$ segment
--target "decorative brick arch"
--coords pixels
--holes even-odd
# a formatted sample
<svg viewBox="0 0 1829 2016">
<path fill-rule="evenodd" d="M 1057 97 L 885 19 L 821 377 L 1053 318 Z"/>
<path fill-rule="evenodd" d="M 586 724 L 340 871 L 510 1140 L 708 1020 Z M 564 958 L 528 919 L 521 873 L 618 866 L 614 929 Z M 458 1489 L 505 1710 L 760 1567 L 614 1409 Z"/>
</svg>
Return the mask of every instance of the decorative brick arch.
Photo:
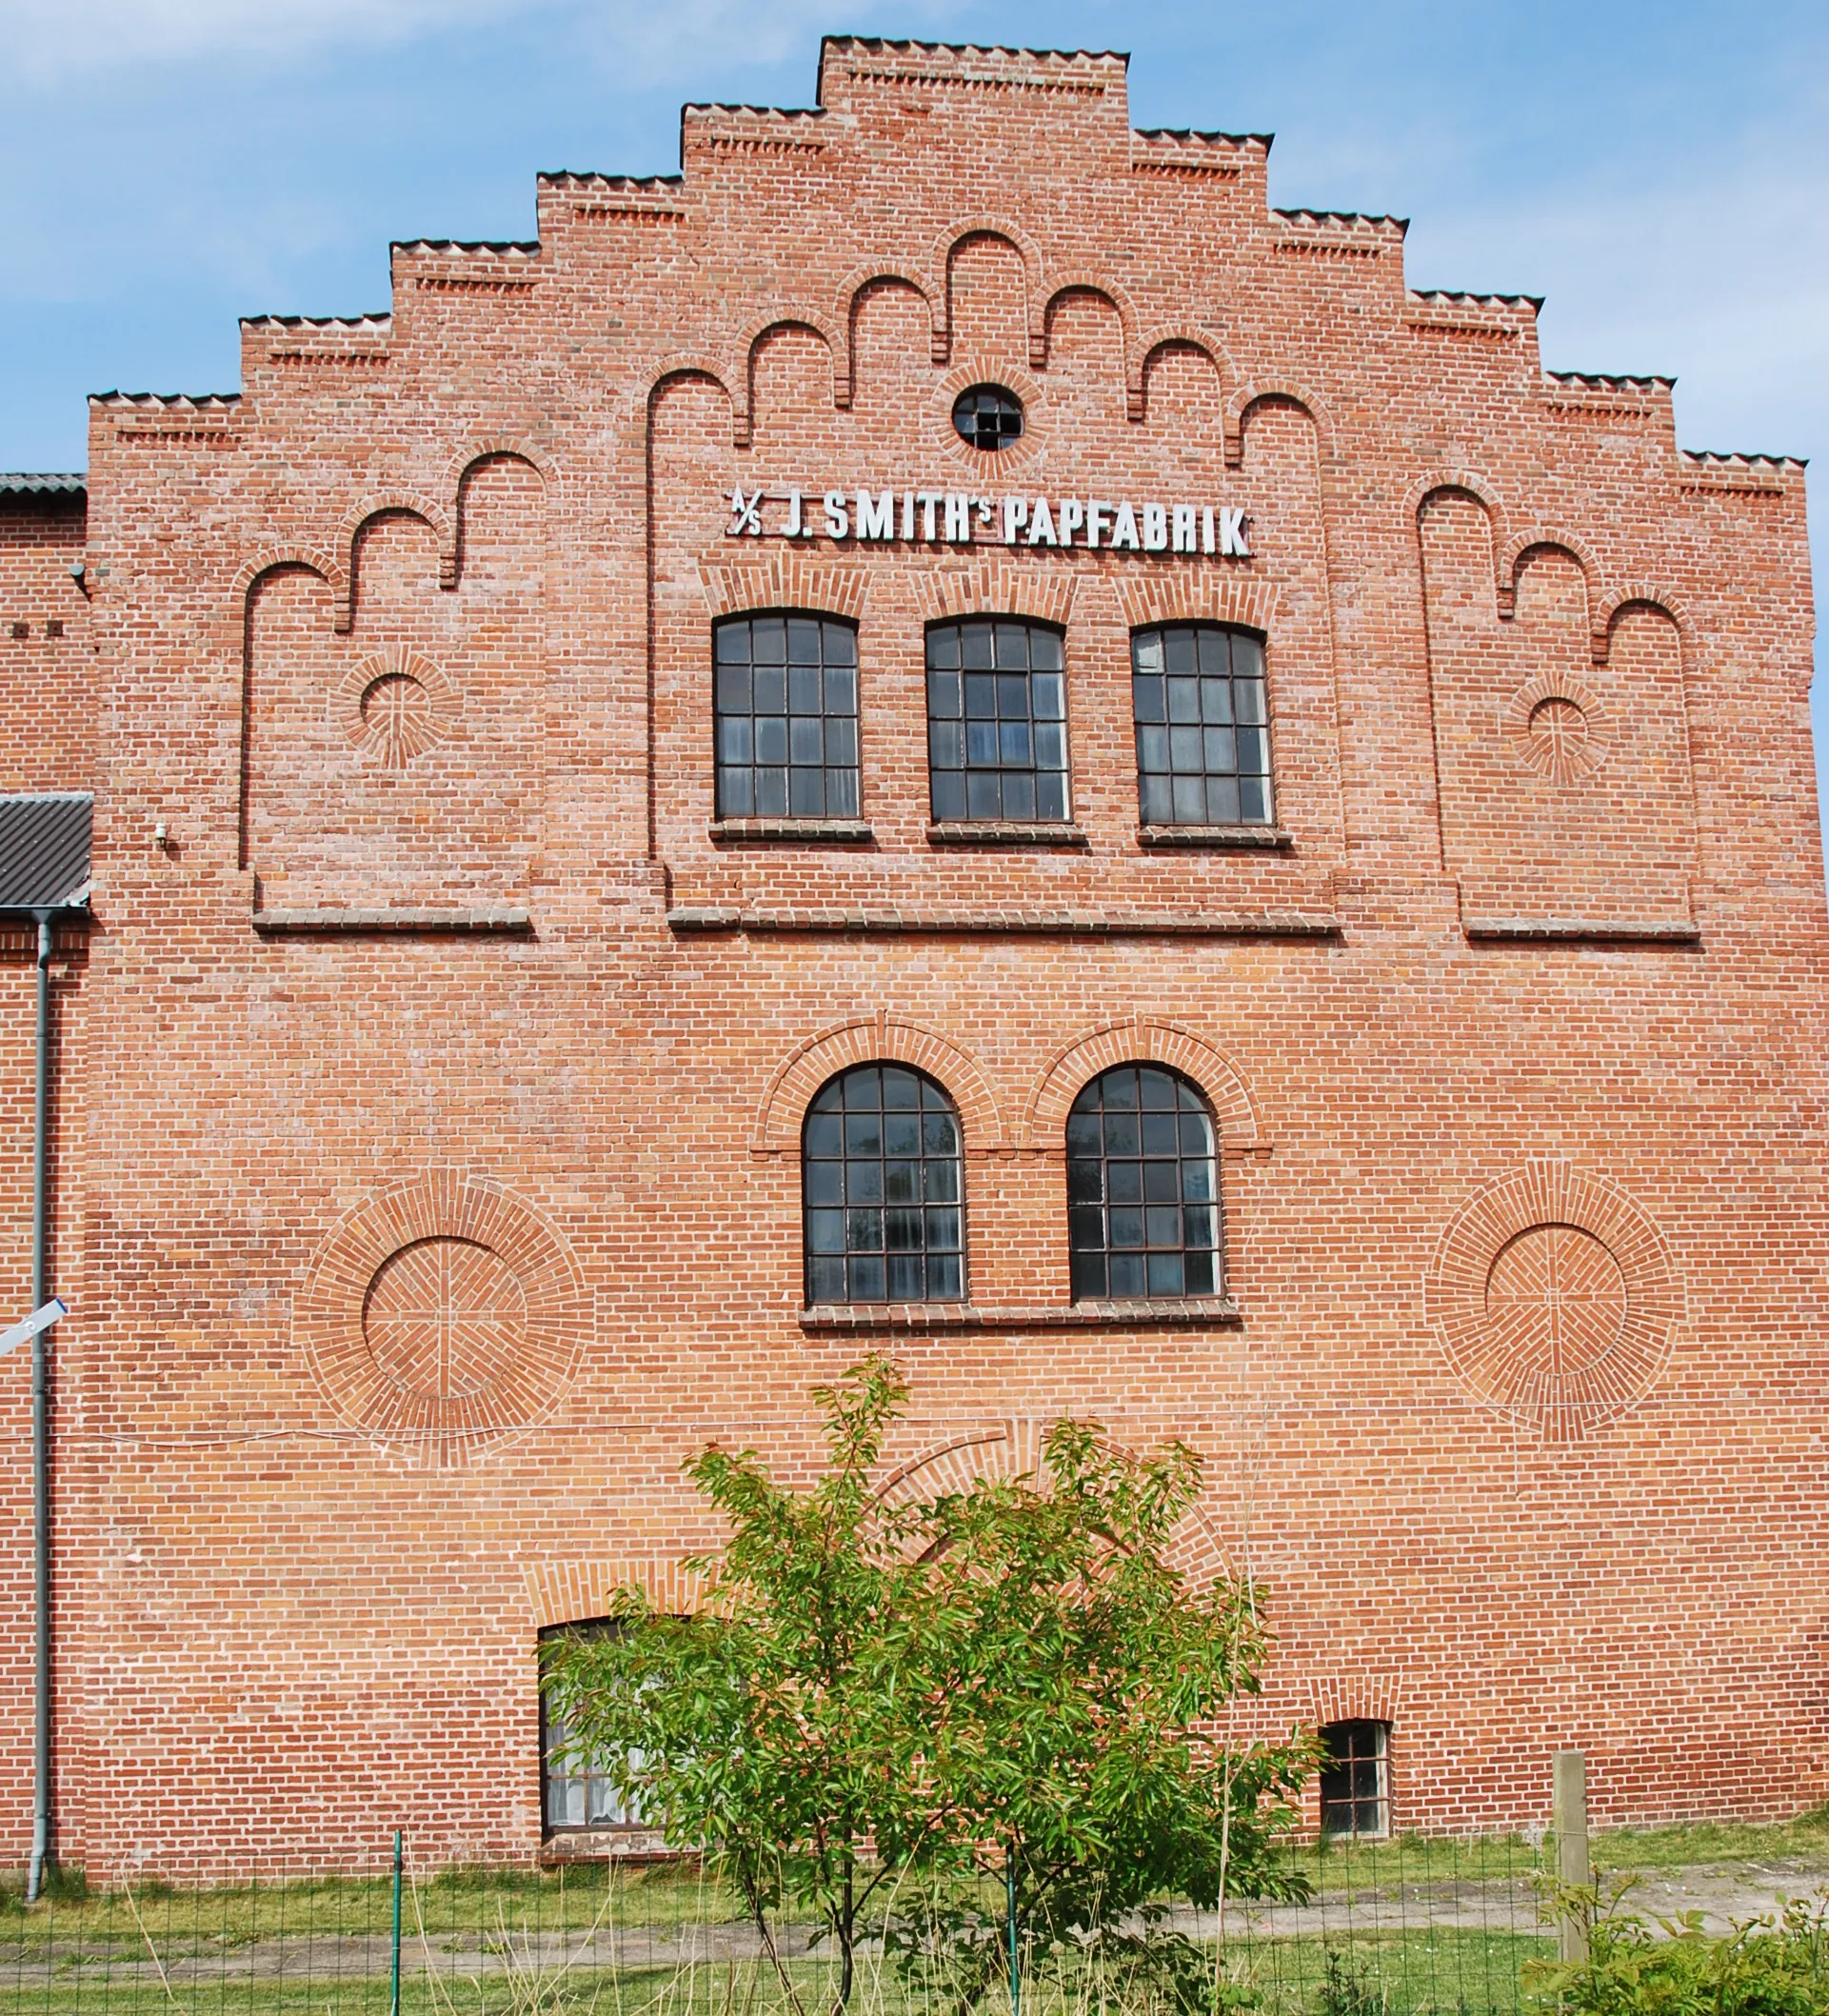
<svg viewBox="0 0 1829 2016">
<path fill-rule="evenodd" d="M 749 559 L 720 565 L 701 563 L 700 577 L 711 619 L 760 609 L 782 609 L 813 610 L 861 622 L 875 575 L 874 570 L 777 547 Z"/>
<path fill-rule="evenodd" d="M 1306 1686 L 1312 1719 L 1318 1728 L 1341 1721 L 1366 1720 L 1395 1725 L 1399 1722 L 1404 1694 L 1404 1676 L 1399 1673 L 1363 1670 L 1309 1678 Z"/>
<path fill-rule="evenodd" d="M 927 289 L 933 330 L 933 363 L 942 365 L 949 359 L 952 338 L 952 269 L 954 258 L 961 246 L 973 238 L 991 237 L 1007 243 L 1023 262 L 1025 279 L 1025 319 L 1030 367 L 1039 369 L 1045 359 L 1046 336 L 1044 313 L 1044 267 L 1039 248 L 1021 225 L 1005 215 L 983 215 L 957 221 L 936 243 L 930 264 L 931 280 Z"/>
<path fill-rule="evenodd" d="M 1109 277 L 1090 269 L 1071 269 L 1049 274 L 1046 296 L 1041 310 L 1044 350 L 1039 358 L 1032 353 L 1031 362 L 1038 369 L 1046 363 L 1046 349 L 1051 345 L 1053 322 L 1058 306 L 1069 293 L 1085 293 L 1099 297 L 1118 314 L 1121 331 L 1121 349 L 1125 375 L 1127 414 L 1135 420 L 1141 398 L 1142 352 L 1139 340 L 1140 319 L 1129 294 Z"/>
<path fill-rule="evenodd" d="M 1306 387 L 1295 381 L 1260 378 L 1237 387 L 1227 401 L 1223 425 L 1225 460 L 1229 467 L 1242 467 L 1246 422 L 1257 408 L 1271 402 L 1284 402 L 1302 409 L 1314 428 L 1322 459 L 1331 460 L 1334 452 L 1332 429 L 1322 401 Z"/>
<path fill-rule="evenodd" d="M 1499 549 L 1496 561 L 1497 587 L 1501 618 L 1509 620 L 1514 614 L 1518 578 L 1528 557 L 1540 550 L 1560 551 L 1579 565 L 1584 578 L 1591 627 L 1601 593 L 1601 570 L 1596 556 L 1586 543 L 1560 529 L 1536 525 L 1515 531 Z"/>
<path fill-rule="evenodd" d="M 997 1483 L 1030 1475 L 1045 1489 L 1048 1475 L 1044 1444 L 1049 1422 L 1041 1418 L 1008 1417 L 956 1435 L 898 1467 L 875 1492 L 877 1503 L 894 1507 L 946 1494 L 964 1494 L 982 1482 Z M 1174 1532 L 1167 1551 L 1171 1562 L 1195 1588 L 1205 1588 L 1233 1572 L 1217 1527 L 1203 1507 L 1196 1503 Z M 1121 1453 L 1135 1454 L 1121 1445 L 1113 1445 Z"/>
<path fill-rule="evenodd" d="M 1487 516 L 1497 576 L 1498 557 L 1508 538 L 1506 511 L 1495 489 L 1483 476 L 1466 469 L 1437 470 L 1412 484 L 1402 506 L 1404 524 L 1420 532 L 1421 513 L 1428 503 L 1439 494 L 1464 493 L 1481 506 Z"/>
<path fill-rule="evenodd" d="M 725 393 L 730 406 L 733 446 L 746 446 L 746 436 L 738 439 L 738 397 L 732 387 L 743 384 L 745 373 L 741 361 L 736 365 L 708 351 L 674 352 L 657 361 L 646 373 L 643 409 L 646 432 L 651 442 L 653 408 L 666 391 L 686 381 L 708 381 Z"/>
<path fill-rule="evenodd" d="M 368 493 L 347 511 L 337 530 L 337 550 L 348 557 L 344 590 L 339 599 L 334 629 L 341 635 L 352 630 L 359 586 L 359 541 L 368 524 L 381 516 L 399 515 L 416 517 L 433 532 L 437 545 L 439 587 L 445 589 L 455 589 L 457 574 L 457 516 L 427 494 L 404 488 Z"/>
<path fill-rule="evenodd" d="M 1230 414 L 1228 393 L 1238 375 L 1229 354 L 1211 333 L 1190 324 L 1154 328 L 1138 342 L 1135 368 L 1126 383 L 1135 383 L 1135 398 L 1129 417 L 1139 422 L 1146 418 L 1148 383 L 1152 368 L 1160 357 L 1174 349 L 1191 349 L 1204 358 L 1212 367 L 1223 401 L 1228 399 L 1226 419 L 1227 461 L 1233 460 L 1228 447 L 1240 425 Z"/>
<path fill-rule="evenodd" d="M 757 350 L 764 339 L 779 329 L 804 329 L 819 336 L 826 345 L 832 380 L 834 407 L 844 409 L 850 405 L 849 341 L 840 339 L 836 324 L 822 310 L 804 306 L 785 306 L 751 322 L 739 335 L 732 350 L 743 359 L 734 421 L 738 433 L 737 446 L 749 446 L 754 423 L 754 372 Z"/>
<path fill-rule="evenodd" d="M 1644 583 L 1629 583 L 1602 596 L 1593 609 L 1592 655 L 1595 666 L 1604 665 L 1609 657 L 1613 631 L 1620 617 L 1635 610 L 1652 610 L 1667 619 L 1677 630 L 1685 669 L 1693 665 L 1695 653 L 1695 629 L 1685 606 L 1665 591 Z"/>
<path fill-rule="evenodd" d="M 856 357 L 855 352 L 857 312 L 864 295 L 875 287 L 897 284 L 919 295 L 928 312 L 930 331 L 930 362 L 941 362 L 944 359 L 932 356 L 933 333 L 943 326 L 929 285 L 892 257 L 857 267 L 841 282 L 834 295 L 832 317 L 835 326 L 844 329 L 845 340 L 842 349 L 835 353 L 835 376 L 842 362 L 843 392 L 836 402 L 843 409 L 851 407 L 855 390 Z"/>
<path fill-rule="evenodd" d="M 713 1607 L 711 1584 L 706 1577 L 687 1571 L 679 1560 L 666 1557 L 622 1557 L 591 1562 L 525 1564 L 524 1573 L 533 1623 L 539 1630 L 569 1623 L 582 1623 L 608 1615 L 618 1591 L 637 1588 L 655 1611 L 676 1616 L 697 1615 Z"/>
<path fill-rule="evenodd" d="M 911 582 L 922 621 L 932 622 L 982 614 L 1024 616 L 1064 627 L 1068 624 L 1079 578 L 1063 570 L 1045 569 L 1000 556 L 940 571 L 924 570 Z"/>
<path fill-rule="evenodd" d="M 1113 583 L 1127 629 L 1167 622 L 1204 621 L 1233 624 L 1273 635 L 1280 595 L 1276 582 L 1229 570 L 1223 573 L 1210 569 L 1179 569 L 1117 576 Z"/>
<path fill-rule="evenodd" d="M 412 1179 L 372 1195 L 339 1220 L 317 1252 L 293 1310 L 292 1337 L 328 1405 L 367 1441 L 419 1467 L 461 1467 L 547 1419 L 568 1390 L 595 1327 L 592 1297 L 565 1240 L 533 1208 L 491 1180 L 447 1168 Z"/>
<path fill-rule="evenodd" d="M 234 574 L 224 607 L 230 622 L 246 624 L 256 589 L 269 575 L 286 571 L 306 571 L 316 575 L 328 584 L 338 602 L 348 599 L 348 574 L 334 549 L 289 545 L 268 547 L 245 560 Z"/>
<path fill-rule="evenodd" d="M 1179 1025 L 1139 1017 L 1106 1025 L 1078 1039 L 1050 1061 L 1031 1095 L 1022 1127 L 1022 1147 L 1038 1152 L 1064 1151 L 1066 1117 L 1081 1089 L 1102 1071 L 1124 1063 L 1156 1063 L 1182 1073 L 1201 1088 L 1211 1107 L 1223 1148 L 1243 1148 L 1259 1145 L 1258 1122 L 1247 1088 L 1233 1065 L 1209 1044 Z"/>
<path fill-rule="evenodd" d="M 928 1075 L 945 1090 L 959 1111 L 966 1155 L 998 1152 L 1007 1146 L 1004 1119 L 986 1075 L 974 1058 L 945 1035 L 901 1018 L 883 1014 L 839 1024 L 800 1044 L 777 1068 L 764 1092 L 751 1143 L 752 1153 L 798 1152 L 805 1111 L 821 1086 L 837 1073 L 857 1064 L 901 1062 Z"/>
</svg>

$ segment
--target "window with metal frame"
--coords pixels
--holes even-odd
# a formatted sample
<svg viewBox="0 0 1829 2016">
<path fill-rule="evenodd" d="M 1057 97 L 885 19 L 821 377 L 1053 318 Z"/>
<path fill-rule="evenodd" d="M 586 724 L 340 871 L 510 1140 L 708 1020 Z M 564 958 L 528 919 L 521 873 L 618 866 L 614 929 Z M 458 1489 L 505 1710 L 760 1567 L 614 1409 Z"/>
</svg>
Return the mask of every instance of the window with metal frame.
<svg viewBox="0 0 1829 2016">
<path fill-rule="evenodd" d="M 1384 1839 L 1390 1832 L 1388 1723 L 1373 1720 L 1349 1720 L 1323 1726 L 1320 1731 L 1324 1756 L 1321 1768 L 1322 1830 L 1324 1835 Z"/>
<path fill-rule="evenodd" d="M 1180 624 L 1139 630 L 1132 635 L 1133 700 L 1139 781 L 1140 823 L 1145 826 L 1219 826 L 1270 824 L 1274 811 L 1262 641 L 1248 632 L 1211 624 Z"/>
<path fill-rule="evenodd" d="M 1024 410 L 1021 401 L 1004 387 L 987 383 L 966 388 L 955 400 L 952 416 L 956 431 L 969 446 L 989 452 L 999 452 L 1023 435 Z"/>
<path fill-rule="evenodd" d="M 1193 1083 L 1160 1066 L 1123 1065 L 1103 1072 L 1080 1091 L 1065 1127 L 1071 1282 L 1073 1300 L 1205 1297 L 1221 1292 L 1221 1228 L 1213 1122 L 1205 1101 Z"/>
<path fill-rule="evenodd" d="M 574 1733 L 549 1702 L 544 1686 L 540 1697 L 540 1742 L 543 1766 L 543 1820 L 547 1834 L 600 1829 L 632 1829 L 644 1825 L 636 1804 L 621 1793 L 609 1778 L 562 1755 Z M 611 1633 L 621 1627 L 615 1619 L 600 1619 L 564 1625 L 540 1632 L 541 1641 L 562 1634 L 586 1635 Z"/>
<path fill-rule="evenodd" d="M 997 618 L 933 625 L 926 637 L 931 804 L 934 822 L 1063 823 L 1070 816 L 1062 636 L 1055 629 L 1016 619 Z"/>
<path fill-rule="evenodd" d="M 803 1128 L 805 1288 L 807 1305 L 961 1300 L 964 1292 L 961 1136 L 956 1108 L 942 1088 L 920 1072 L 896 1065 L 865 1065 L 830 1079 L 813 1099 Z"/>
<path fill-rule="evenodd" d="M 716 808 L 718 818 L 855 819 L 859 814 L 859 684 L 856 630 L 830 617 L 790 612 L 752 613 L 721 621 L 714 631 Z"/>
</svg>

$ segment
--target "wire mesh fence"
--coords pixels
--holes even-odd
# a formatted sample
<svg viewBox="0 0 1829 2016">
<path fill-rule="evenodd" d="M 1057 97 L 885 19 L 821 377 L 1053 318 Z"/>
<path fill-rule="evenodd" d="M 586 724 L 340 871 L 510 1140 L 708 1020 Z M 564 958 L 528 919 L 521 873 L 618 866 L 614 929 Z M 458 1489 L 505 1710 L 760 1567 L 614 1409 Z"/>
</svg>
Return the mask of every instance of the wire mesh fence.
<svg viewBox="0 0 1829 2016">
<path fill-rule="evenodd" d="M 731 1893 L 691 1862 L 415 1870 L 409 1851 L 399 1888 L 399 1940 L 390 1848 L 367 1863 L 241 1881 L 170 1883 L 147 1872 L 104 1889 L 63 1881 L 29 1907 L 15 1891 L 0 1896 L 0 2016 L 831 2016 L 840 2002 L 840 1960 L 815 1925 L 787 1916 L 758 1928 Z M 1512 2016 L 1534 2007 L 1521 1965 L 1555 1953 L 1554 1932 L 1540 1922 L 1533 1881 L 1541 1860 L 1525 1843 L 1409 1842 L 1289 1850 L 1311 1893 L 1303 1904 L 1229 1900 L 1222 1912 L 1167 1905 L 1153 1927 L 1098 1946 L 1018 1941 L 1019 2016 L 1176 2016 L 1242 2007 L 1280 2016 Z M 848 2006 L 855 2016 L 1002 2016 L 1013 2003 L 1007 1963 L 994 1978 L 962 1969 L 940 1920 L 923 1926 L 923 1900 L 902 1890 L 891 1904 L 903 1937 L 885 1942 L 881 1913 L 860 1945 Z"/>
</svg>

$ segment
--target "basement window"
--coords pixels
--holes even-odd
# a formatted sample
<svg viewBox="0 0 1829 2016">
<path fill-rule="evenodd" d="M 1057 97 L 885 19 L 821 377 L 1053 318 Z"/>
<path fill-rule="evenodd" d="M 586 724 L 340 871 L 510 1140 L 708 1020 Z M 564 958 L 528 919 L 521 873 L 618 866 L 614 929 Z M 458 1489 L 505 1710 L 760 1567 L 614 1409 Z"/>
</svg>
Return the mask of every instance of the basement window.
<svg viewBox="0 0 1829 2016">
<path fill-rule="evenodd" d="M 1371 1720 L 1351 1720 L 1326 1725 L 1320 1731 L 1324 1755 L 1321 1770 L 1322 1831 L 1324 1836 L 1363 1839 L 1385 1839 L 1390 1833 L 1389 1792 L 1388 1723 Z"/>
</svg>

